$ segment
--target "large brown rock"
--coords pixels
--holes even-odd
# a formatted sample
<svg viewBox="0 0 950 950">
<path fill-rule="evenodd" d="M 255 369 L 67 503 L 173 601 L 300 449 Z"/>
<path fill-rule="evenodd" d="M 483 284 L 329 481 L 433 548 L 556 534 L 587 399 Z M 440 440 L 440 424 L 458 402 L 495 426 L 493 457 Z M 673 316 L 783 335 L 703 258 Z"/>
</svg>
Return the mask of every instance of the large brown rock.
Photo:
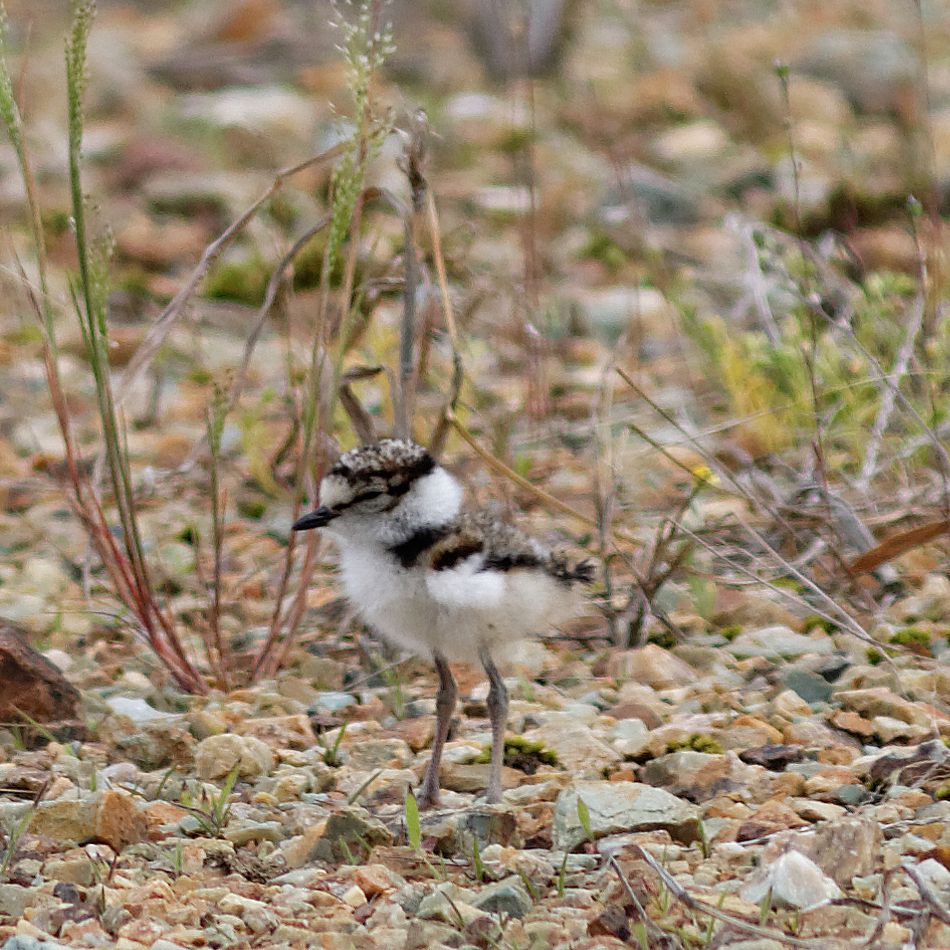
<svg viewBox="0 0 950 950">
<path fill-rule="evenodd" d="M 34 649 L 28 641 L 24 630 L 6 622 L 0 624 L 0 721 L 8 723 L 23 722 L 25 717 L 44 723 L 72 721 L 77 719 L 80 700 L 79 691 L 67 681 L 59 669 Z"/>
</svg>

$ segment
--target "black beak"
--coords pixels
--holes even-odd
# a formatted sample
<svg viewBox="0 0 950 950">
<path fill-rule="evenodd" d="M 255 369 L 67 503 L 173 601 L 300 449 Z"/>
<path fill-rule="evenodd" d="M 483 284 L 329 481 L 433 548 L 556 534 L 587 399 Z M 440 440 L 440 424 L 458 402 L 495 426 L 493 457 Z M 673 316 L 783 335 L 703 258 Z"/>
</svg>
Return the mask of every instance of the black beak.
<svg viewBox="0 0 950 950">
<path fill-rule="evenodd" d="M 325 506 L 321 506 L 315 510 L 301 517 L 292 525 L 292 529 L 296 531 L 309 530 L 326 526 L 330 521 L 339 516 L 339 512 L 336 512 Z"/>
</svg>

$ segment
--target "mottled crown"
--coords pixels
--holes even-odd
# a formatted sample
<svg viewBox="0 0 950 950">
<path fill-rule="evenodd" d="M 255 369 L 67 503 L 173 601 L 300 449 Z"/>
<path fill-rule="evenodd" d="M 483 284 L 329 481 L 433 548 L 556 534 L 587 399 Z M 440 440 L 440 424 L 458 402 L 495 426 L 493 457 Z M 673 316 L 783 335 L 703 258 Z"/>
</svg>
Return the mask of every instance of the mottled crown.
<svg viewBox="0 0 950 950">
<path fill-rule="evenodd" d="M 330 475 L 336 475 L 353 483 L 379 478 L 387 482 L 407 483 L 432 471 L 436 464 L 426 449 L 409 440 L 397 439 L 385 439 L 376 443 L 360 446 L 350 450 L 341 456 L 331 470 Z"/>
</svg>

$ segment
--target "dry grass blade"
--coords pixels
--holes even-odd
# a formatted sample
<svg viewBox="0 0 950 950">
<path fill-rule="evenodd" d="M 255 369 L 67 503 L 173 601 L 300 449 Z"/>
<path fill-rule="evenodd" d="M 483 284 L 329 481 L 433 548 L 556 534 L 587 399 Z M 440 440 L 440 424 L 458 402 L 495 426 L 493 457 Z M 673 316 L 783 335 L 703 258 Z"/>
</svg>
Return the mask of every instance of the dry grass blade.
<svg viewBox="0 0 950 950">
<path fill-rule="evenodd" d="M 950 523 L 945 519 L 939 519 L 890 536 L 852 561 L 848 566 L 851 571 L 856 574 L 870 573 L 882 565 L 918 547 L 936 540 L 950 532 Z"/>
<path fill-rule="evenodd" d="M 378 439 L 378 435 L 373 417 L 365 408 L 352 390 L 351 383 L 361 379 L 370 379 L 383 372 L 383 366 L 357 367 L 347 371 L 343 376 L 339 391 L 339 399 L 362 443 L 366 444 L 374 442 Z"/>
</svg>

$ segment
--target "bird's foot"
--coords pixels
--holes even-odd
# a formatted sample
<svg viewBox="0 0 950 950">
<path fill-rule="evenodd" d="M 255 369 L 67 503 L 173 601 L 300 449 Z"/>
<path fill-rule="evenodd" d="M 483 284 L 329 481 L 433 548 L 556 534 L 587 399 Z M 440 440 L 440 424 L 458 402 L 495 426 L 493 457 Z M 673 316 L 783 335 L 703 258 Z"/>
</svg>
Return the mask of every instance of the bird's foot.
<svg viewBox="0 0 950 950">
<path fill-rule="evenodd" d="M 422 784 L 419 788 L 416 794 L 417 805 L 420 810 L 428 810 L 439 806 L 440 802 L 440 790 L 437 778 L 432 778 L 427 770 Z"/>
<path fill-rule="evenodd" d="M 417 796 L 417 805 L 420 811 L 429 810 L 438 807 L 440 803 L 440 797 L 438 791 L 430 792 L 423 790 Z"/>
</svg>

